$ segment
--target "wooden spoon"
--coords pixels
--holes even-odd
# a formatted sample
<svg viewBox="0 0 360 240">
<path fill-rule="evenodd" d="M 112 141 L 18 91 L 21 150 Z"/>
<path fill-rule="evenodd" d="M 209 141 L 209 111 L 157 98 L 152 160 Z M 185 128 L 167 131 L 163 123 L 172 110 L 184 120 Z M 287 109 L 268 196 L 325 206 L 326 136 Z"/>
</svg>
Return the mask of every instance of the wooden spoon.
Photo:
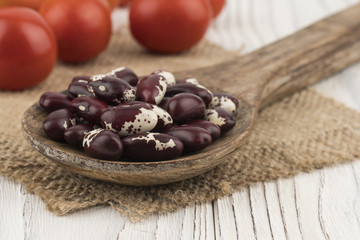
<svg viewBox="0 0 360 240">
<path fill-rule="evenodd" d="M 164 184 L 190 178 L 209 170 L 224 161 L 225 157 L 246 142 L 260 108 L 335 73 L 360 60 L 360 4 L 349 9 L 329 17 L 306 28 L 290 36 L 242 57 L 213 66 L 195 70 L 176 73 L 177 78 L 194 77 L 200 80 L 202 84 L 212 89 L 216 89 L 230 94 L 240 99 L 239 113 L 237 117 L 237 124 L 234 129 L 202 151 L 192 155 L 182 157 L 172 160 L 157 162 L 114 162 L 95 159 L 76 149 L 72 148 L 65 144 L 52 141 L 48 139 L 42 129 L 42 123 L 46 114 L 36 103 L 24 113 L 23 128 L 27 139 L 33 147 L 46 156 L 52 159 L 66 169 L 97 179 L 128 185 L 134 185 L 138 186 Z"/>
</svg>

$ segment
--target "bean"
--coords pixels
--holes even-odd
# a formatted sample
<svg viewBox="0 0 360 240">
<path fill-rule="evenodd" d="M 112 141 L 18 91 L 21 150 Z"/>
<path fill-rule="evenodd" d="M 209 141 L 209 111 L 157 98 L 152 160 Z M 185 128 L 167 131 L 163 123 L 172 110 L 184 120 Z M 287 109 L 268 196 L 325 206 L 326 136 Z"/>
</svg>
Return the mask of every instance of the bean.
<svg viewBox="0 0 360 240">
<path fill-rule="evenodd" d="M 160 133 L 143 133 L 139 134 L 125 137 L 122 139 L 124 146 L 124 156 L 132 160 L 137 161 L 159 161 L 176 158 L 182 154 L 183 150 L 183 143 L 177 138 L 166 134 Z"/>
<path fill-rule="evenodd" d="M 101 124 L 103 128 L 111 130 L 117 132 L 121 137 L 136 134 L 150 131 L 157 125 L 158 118 L 155 112 L 140 104 L 136 104 L 132 105 L 120 105 L 109 109 L 104 112 L 101 116 Z"/>
<path fill-rule="evenodd" d="M 135 91 L 133 87 L 127 82 L 123 80 L 115 77 L 105 76 L 104 77 L 95 81 L 88 82 L 88 88 L 94 93 L 96 97 L 108 104 L 112 104 L 115 105 L 124 102 L 135 101 Z"/>
<path fill-rule="evenodd" d="M 193 121 L 189 121 L 183 124 L 182 126 L 188 126 L 199 127 L 204 129 L 211 135 L 212 139 L 213 140 L 218 139 L 221 135 L 221 131 L 219 127 L 215 124 L 209 121 L 203 120 L 191 120 Z"/>
<path fill-rule="evenodd" d="M 160 75 L 164 77 L 168 86 L 176 84 L 175 76 L 170 72 L 163 70 L 158 70 L 154 72 L 151 74 L 156 74 Z"/>
<path fill-rule="evenodd" d="M 199 81 L 197 79 L 193 78 L 187 78 L 182 80 L 178 83 L 187 83 L 197 85 L 199 85 Z"/>
<path fill-rule="evenodd" d="M 180 93 L 176 95 L 169 101 L 169 102 L 167 110 L 172 117 L 174 121 L 183 122 L 196 119 L 202 119 L 204 116 L 206 107 L 205 104 L 201 98 L 196 95 L 189 93 Z"/>
<path fill-rule="evenodd" d="M 180 139 L 184 146 L 184 153 L 188 153 L 200 150 L 206 147 L 211 144 L 212 140 L 211 135 L 204 129 L 199 127 L 189 126 L 176 126 L 171 128 L 167 131 L 165 133 L 172 136 L 176 137 Z"/>
<path fill-rule="evenodd" d="M 120 160 L 123 152 L 123 145 L 121 140 L 119 136 L 115 133 L 109 130 L 101 129 L 96 129 L 86 133 L 83 139 L 83 145 L 84 151 L 93 157 L 106 160 L 111 160 L 115 161 Z"/>
<path fill-rule="evenodd" d="M 217 107 L 213 109 L 207 109 L 205 113 L 205 120 L 207 120 L 219 126 L 222 133 L 226 132 L 230 130 L 234 127 L 236 123 L 236 119 L 230 114 L 227 111 L 220 107 Z"/>
<path fill-rule="evenodd" d="M 90 132 L 88 131 L 94 130 L 94 126 L 90 124 L 78 124 L 80 125 L 75 125 L 70 127 L 65 130 L 64 134 L 64 138 L 67 143 L 72 146 L 77 147 L 82 147 L 82 144 L 85 133 Z"/>
<path fill-rule="evenodd" d="M 53 92 L 47 92 L 43 94 L 42 94 L 39 101 L 40 106 L 46 110 L 47 112 L 51 112 L 56 110 L 64 108 L 69 109 L 71 108 L 71 100 L 73 99 L 61 93 Z"/>
<path fill-rule="evenodd" d="M 171 97 L 164 97 L 160 103 L 159 102 L 158 106 L 167 111 L 168 106 L 169 102 L 171 99 Z"/>
<path fill-rule="evenodd" d="M 88 121 L 93 124 L 96 124 L 100 122 L 100 117 L 103 112 L 104 111 L 110 107 L 105 103 L 98 99 L 94 97 L 88 96 L 83 96 L 81 97 L 75 98 L 71 103 L 75 113 L 80 117 L 87 121 Z"/>
<path fill-rule="evenodd" d="M 157 74 L 153 74 L 146 77 L 141 80 L 137 87 L 136 98 L 138 100 L 153 104 L 159 104 L 162 100 L 165 94 L 167 88 L 167 84 L 165 78 L 162 76 Z"/>
<path fill-rule="evenodd" d="M 92 94 L 88 89 L 87 85 L 90 80 L 90 76 L 77 76 L 73 78 L 68 88 L 68 90 L 74 97 L 85 96 L 93 96 L 93 92 Z"/>
<path fill-rule="evenodd" d="M 213 94 L 207 89 L 203 86 L 198 84 L 197 85 L 189 83 L 179 83 L 172 86 L 169 86 L 167 89 L 166 96 L 172 96 L 179 93 L 191 93 L 196 95 L 200 97 L 204 102 L 207 105 L 211 102 Z"/>
<path fill-rule="evenodd" d="M 212 100 L 208 107 L 211 108 L 221 107 L 229 113 L 235 116 L 238 105 L 238 100 L 234 97 L 224 93 L 214 93 L 213 99 Z"/>
<path fill-rule="evenodd" d="M 150 106 L 155 113 L 157 114 L 158 120 L 156 126 L 151 130 L 154 132 L 162 132 L 169 128 L 173 125 L 173 120 L 171 116 L 168 112 L 161 108 L 155 105 L 150 105 Z"/>
<path fill-rule="evenodd" d="M 134 102 L 123 103 L 117 106 L 132 106 L 136 105 L 137 106 L 141 106 L 147 109 L 153 110 L 156 114 L 158 119 L 157 122 L 156 126 L 150 131 L 155 132 L 161 132 L 171 127 L 173 122 L 173 120 L 171 116 L 168 112 L 161 108 L 156 105 L 151 104 L 139 101 L 132 101 Z"/>
<path fill-rule="evenodd" d="M 119 78 L 127 82 L 132 86 L 136 86 L 138 83 L 138 77 L 134 72 L 134 71 L 128 68 L 124 67 L 120 67 L 120 68 L 115 69 L 108 73 L 107 74 L 107 75 Z"/>
<path fill-rule="evenodd" d="M 76 121 L 74 116 L 72 112 L 68 109 L 59 109 L 48 114 L 43 123 L 43 128 L 48 137 L 56 141 L 64 141 L 64 133 L 67 128 L 76 124 Z"/>
</svg>

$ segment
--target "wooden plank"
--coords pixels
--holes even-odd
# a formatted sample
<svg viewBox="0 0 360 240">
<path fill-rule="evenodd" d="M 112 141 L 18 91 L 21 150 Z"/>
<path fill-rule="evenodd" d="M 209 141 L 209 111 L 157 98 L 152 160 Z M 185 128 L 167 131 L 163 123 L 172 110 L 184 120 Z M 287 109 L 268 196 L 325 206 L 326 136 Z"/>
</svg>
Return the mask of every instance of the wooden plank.
<svg viewBox="0 0 360 240">
<path fill-rule="evenodd" d="M 233 206 L 233 198 L 231 197 L 226 197 L 219 199 L 214 202 L 214 213 L 215 223 L 216 235 L 216 239 L 221 239 L 225 240 L 232 239 L 236 239 L 238 238 L 239 230 L 235 221 L 235 214 Z"/>
<path fill-rule="evenodd" d="M 22 202 L 20 196 L 20 185 L 15 183 L 14 181 L 11 181 L 0 175 L 0 239 L 13 239 L 15 240 L 20 239 L 24 239 L 23 221 L 22 217 L 23 211 L 22 213 L 23 207 Z"/>
<path fill-rule="evenodd" d="M 265 193 L 264 184 L 260 182 L 260 183 L 253 184 L 249 189 L 250 206 L 257 239 L 274 239 L 274 236 L 271 227 L 270 220 Z"/>
<path fill-rule="evenodd" d="M 253 214 L 250 207 L 249 189 L 247 188 L 233 194 L 233 210 L 235 214 L 235 220 L 238 231 L 238 239 L 248 239 L 250 240 L 257 239 L 257 235 L 256 230 L 254 223 Z"/>
</svg>

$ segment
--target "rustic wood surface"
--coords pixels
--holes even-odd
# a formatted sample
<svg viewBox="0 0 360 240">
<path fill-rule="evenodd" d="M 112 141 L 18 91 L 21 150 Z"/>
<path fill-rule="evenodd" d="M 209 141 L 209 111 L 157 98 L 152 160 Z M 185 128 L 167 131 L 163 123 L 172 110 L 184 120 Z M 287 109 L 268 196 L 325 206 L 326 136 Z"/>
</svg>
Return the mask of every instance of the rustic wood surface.
<svg viewBox="0 0 360 240">
<path fill-rule="evenodd" d="M 99 207 L 62 217 L 58 217 L 45 210 L 45 206 L 38 197 L 27 193 L 20 185 L 0 176 L 0 239 L 227 239 L 359 239 L 360 234 L 360 160 L 352 163 L 340 165 L 315 171 L 309 174 L 300 174 L 294 177 L 266 183 L 257 183 L 230 196 L 209 203 L 193 205 L 173 213 L 158 214 L 151 216 L 139 223 L 132 223 L 109 207 Z M 331 14 L 339 11 L 360 1 L 350 0 L 229 0 L 225 10 L 212 26 L 207 35 L 208 39 L 228 49 L 235 50 L 244 46 L 246 53 L 255 50 Z M 325 95 L 331 96 L 360 111 L 360 63 L 314 86 Z M 114 13 L 114 18 L 126 23 L 125 11 Z"/>
</svg>

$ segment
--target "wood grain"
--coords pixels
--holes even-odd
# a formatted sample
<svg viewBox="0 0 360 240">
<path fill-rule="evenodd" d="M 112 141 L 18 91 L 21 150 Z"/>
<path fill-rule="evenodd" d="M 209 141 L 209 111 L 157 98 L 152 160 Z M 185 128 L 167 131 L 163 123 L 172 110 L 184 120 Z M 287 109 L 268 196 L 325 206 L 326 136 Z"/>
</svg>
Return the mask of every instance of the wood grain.
<svg viewBox="0 0 360 240">
<path fill-rule="evenodd" d="M 138 223 L 132 223 L 109 207 L 100 207 L 61 217 L 57 217 L 46 210 L 44 205 L 38 197 L 21 191 L 19 185 L 10 180 L 0 176 L 0 239 L 29 239 L 33 240 L 80 239 L 222 239 L 260 239 L 254 230 L 263 227 L 254 223 L 253 219 L 265 215 L 265 207 L 270 214 L 270 221 L 266 224 L 271 226 L 274 239 L 359 239 L 360 220 L 360 160 L 351 163 L 315 171 L 307 174 L 300 174 L 291 178 L 251 186 L 233 195 L 210 203 L 193 205 L 173 213 L 154 215 Z M 208 34 L 208 39 L 229 49 L 235 50 L 243 46 L 245 52 L 253 51 L 264 45 L 291 33 L 330 14 L 345 8 L 359 1 L 355 0 L 228 0 L 225 11 L 212 25 Z M 333 97 L 360 112 L 360 63 L 318 84 L 315 88 L 328 96 Z M 263 204 L 262 211 L 256 211 L 257 206 L 249 199 L 258 199 L 257 204 Z M 121 10 L 120 19 L 124 19 L 127 10 Z M 232 221 L 231 230 L 227 233 L 228 225 Z M 24 211 L 24 207 L 30 210 Z"/>
</svg>

